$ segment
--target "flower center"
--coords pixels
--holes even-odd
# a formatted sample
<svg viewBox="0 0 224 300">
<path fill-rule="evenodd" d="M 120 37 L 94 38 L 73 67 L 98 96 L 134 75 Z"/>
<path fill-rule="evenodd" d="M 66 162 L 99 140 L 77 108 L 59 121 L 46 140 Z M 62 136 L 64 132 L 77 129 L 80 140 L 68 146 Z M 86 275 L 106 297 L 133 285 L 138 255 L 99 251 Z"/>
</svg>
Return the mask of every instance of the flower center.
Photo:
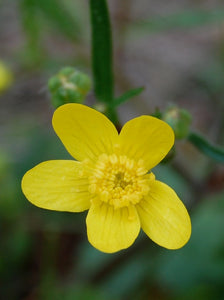
<svg viewBox="0 0 224 300">
<path fill-rule="evenodd" d="M 143 161 L 136 162 L 132 159 L 125 156 L 113 154 L 111 155 L 102 154 L 99 158 L 91 175 L 89 178 L 90 182 L 89 191 L 99 199 L 102 201 L 114 206 L 115 208 L 119 208 L 127 206 L 131 204 L 137 204 L 141 200 L 144 195 L 148 194 L 149 190 L 149 182 L 152 178 L 153 174 L 147 174 L 147 169 L 144 168 Z"/>
</svg>

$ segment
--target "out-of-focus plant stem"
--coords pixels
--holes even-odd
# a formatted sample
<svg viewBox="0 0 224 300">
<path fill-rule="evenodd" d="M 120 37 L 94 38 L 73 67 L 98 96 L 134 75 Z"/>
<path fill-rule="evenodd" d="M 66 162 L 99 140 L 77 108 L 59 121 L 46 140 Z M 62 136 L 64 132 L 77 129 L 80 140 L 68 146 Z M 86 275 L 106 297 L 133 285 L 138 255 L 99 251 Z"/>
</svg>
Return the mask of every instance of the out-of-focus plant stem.
<svg viewBox="0 0 224 300">
<path fill-rule="evenodd" d="M 193 132 L 191 132 L 188 137 L 188 140 L 197 148 L 203 153 L 209 157 L 219 162 L 224 162 L 224 149 L 215 145 L 210 142 L 204 137 L 197 133 Z"/>
<path fill-rule="evenodd" d="M 107 106 L 106 110 L 109 118 L 117 125 L 118 122 L 117 116 L 115 108 L 110 104 L 114 99 L 114 88 L 113 67 L 112 38 L 110 22 L 108 9 L 106 0 L 89 0 L 90 8 L 91 25 L 92 35 L 92 65 L 93 75 L 94 89 L 95 95 L 98 101 L 103 102 Z"/>
<path fill-rule="evenodd" d="M 40 38 L 41 32 L 39 20 L 37 16 L 37 13 L 34 1 L 24 0 L 20 2 L 22 24 L 23 26 L 24 32 L 26 36 L 26 43 L 27 43 L 26 47 L 25 58 L 29 65 L 30 64 L 36 64 L 40 65 L 40 64 L 43 60 L 44 55 L 43 53 L 43 49 L 41 45 Z"/>
</svg>

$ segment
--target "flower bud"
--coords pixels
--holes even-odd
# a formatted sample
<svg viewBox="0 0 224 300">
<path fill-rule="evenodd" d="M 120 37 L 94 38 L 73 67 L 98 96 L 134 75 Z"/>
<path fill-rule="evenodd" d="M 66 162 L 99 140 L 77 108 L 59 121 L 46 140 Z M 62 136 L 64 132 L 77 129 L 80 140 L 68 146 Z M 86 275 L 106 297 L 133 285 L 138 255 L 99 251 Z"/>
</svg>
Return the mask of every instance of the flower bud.
<svg viewBox="0 0 224 300">
<path fill-rule="evenodd" d="M 91 82 L 89 77 L 85 74 L 72 67 L 65 67 L 56 75 L 51 78 L 48 83 L 48 86 L 52 96 L 52 105 L 56 108 L 66 103 L 83 103 L 91 87 Z"/>
<path fill-rule="evenodd" d="M 181 109 L 177 107 L 169 107 L 164 113 L 162 117 L 162 119 L 166 122 L 173 128 L 175 135 L 176 139 L 182 139 L 187 137 L 189 133 L 191 121 L 192 119 L 190 114 L 187 110 Z"/>
<path fill-rule="evenodd" d="M 11 72 L 0 60 L 0 93 L 6 89 L 11 85 L 13 77 Z"/>
</svg>

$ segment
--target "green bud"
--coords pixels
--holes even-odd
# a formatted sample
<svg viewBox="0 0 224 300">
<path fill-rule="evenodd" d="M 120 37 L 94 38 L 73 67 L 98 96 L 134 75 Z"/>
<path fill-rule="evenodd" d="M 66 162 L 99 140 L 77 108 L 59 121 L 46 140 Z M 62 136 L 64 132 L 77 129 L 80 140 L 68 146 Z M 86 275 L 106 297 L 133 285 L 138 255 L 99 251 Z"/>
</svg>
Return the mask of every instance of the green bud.
<svg viewBox="0 0 224 300">
<path fill-rule="evenodd" d="M 75 71 L 76 73 L 76 69 L 72 67 L 65 67 L 58 73 L 61 75 L 63 75 L 67 77 L 68 75 L 68 77 L 71 76 Z"/>
<path fill-rule="evenodd" d="M 91 81 L 89 77 L 85 74 L 72 67 L 65 67 L 56 75 L 49 79 L 48 86 L 52 96 L 52 103 L 54 107 L 58 107 L 66 103 L 83 103 L 91 87 Z"/>
<path fill-rule="evenodd" d="M 60 88 L 61 84 L 61 80 L 57 77 L 56 76 L 51 78 L 50 77 L 48 84 L 49 89 L 51 93 L 54 93 L 55 92 Z"/>
<path fill-rule="evenodd" d="M 164 113 L 162 117 L 162 119 L 166 122 L 173 128 L 175 135 L 176 139 L 182 139 L 187 137 L 189 133 L 190 127 L 191 122 L 192 118 L 190 114 L 187 110 L 181 109 L 177 107 L 169 107 Z"/>
</svg>

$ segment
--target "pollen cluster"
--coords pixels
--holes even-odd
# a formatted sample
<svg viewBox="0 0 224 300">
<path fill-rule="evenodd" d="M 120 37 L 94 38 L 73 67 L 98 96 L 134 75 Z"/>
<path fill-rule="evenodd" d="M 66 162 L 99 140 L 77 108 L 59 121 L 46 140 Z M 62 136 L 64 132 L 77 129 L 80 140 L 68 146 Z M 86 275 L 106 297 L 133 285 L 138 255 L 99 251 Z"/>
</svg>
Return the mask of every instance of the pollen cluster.
<svg viewBox="0 0 224 300">
<path fill-rule="evenodd" d="M 143 196 L 148 194 L 149 190 L 149 181 L 153 179 L 154 174 L 147 174 L 147 171 L 144 167 L 144 162 L 142 161 L 135 162 L 133 159 L 130 159 L 126 156 L 113 154 L 111 155 L 102 154 L 99 158 L 91 175 L 89 178 L 89 189 L 90 193 L 96 196 L 100 200 L 114 206 L 114 208 L 119 208 L 127 206 L 131 204 L 137 204 L 143 197 Z"/>
</svg>

